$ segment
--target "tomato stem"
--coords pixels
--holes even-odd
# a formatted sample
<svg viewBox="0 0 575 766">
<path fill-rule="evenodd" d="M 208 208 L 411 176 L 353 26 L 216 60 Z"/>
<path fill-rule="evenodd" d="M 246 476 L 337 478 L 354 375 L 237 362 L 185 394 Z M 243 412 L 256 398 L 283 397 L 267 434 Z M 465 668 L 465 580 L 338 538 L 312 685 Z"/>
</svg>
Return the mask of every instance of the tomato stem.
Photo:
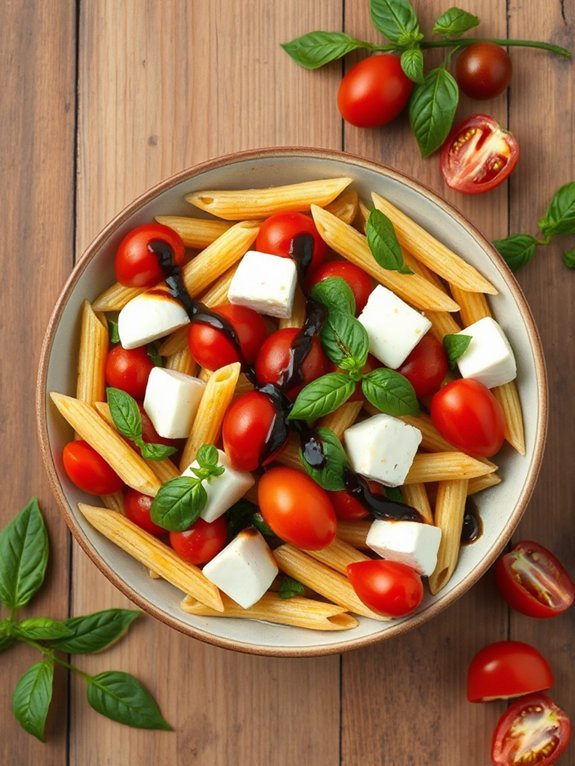
<svg viewBox="0 0 575 766">
<path fill-rule="evenodd" d="M 491 42 L 506 47 L 526 47 L 543 49 L 551 52 L 566 58 L 571 58 L 572 54 L 570 50 L 553 44 L 539 41 L 527 40 L 517 40 L 501 38 L 476 38 L 471 37 L 438 41 L 420 41 L 421 49 L 450 47 L 457 46 L 467 46 L 474 43 L 487 42 Z"/>
</svg>

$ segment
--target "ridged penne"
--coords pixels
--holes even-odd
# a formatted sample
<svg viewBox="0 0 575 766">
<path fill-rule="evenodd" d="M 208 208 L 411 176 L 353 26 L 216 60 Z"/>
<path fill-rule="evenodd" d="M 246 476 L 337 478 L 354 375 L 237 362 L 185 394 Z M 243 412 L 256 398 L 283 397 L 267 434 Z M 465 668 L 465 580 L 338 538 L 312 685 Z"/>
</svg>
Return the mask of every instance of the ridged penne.
<svg viewBox="0 0 575 766">
<path fill-rule="evenodd" d="M 124 513 L 124 502 L 123 493 L 120 491 L 115 493 L 102 496 L 100 498 L 105 507 L 111 510 L 116 511 L 120 513 Z"/>
<path fill-rule="evenodd" d="M 444 336 L 458 332 L 462 329 L 457 322 L 449 312 L 439 312 L 427 311 L 425 313 L 432 325 L 430 332 L 436 339 L 443 343 Z"/>
<path fill-rule="evenodd" d="M 362 553 L 345 541 L 336 538 L 330 545 L 318 550 L 307 550 L 306 553 L 313 558 L 338 572 L 345 575 L 348 564 L 369 560 L 369 557 Z"/>
<path fill-rule="evenodd" d="M 189 325 L 180 328 L 171 334 L 163 341 L 159 347 L 159 352 L 162 357 L 169 357 L 188 348 L 188 341 Z"/>
<path fill-rule="evenodd" d="M 206 247 L 225 232 L 231 225 L 230 223 L 202 218 L 179 216 L 156 216 L 155 219 L 160 224 L 167 226 L 177 232 L 182 239 L 185 247 L 195 249 L 202 249 Z"/>
<path fill-rule="evenodd" d="M 517 386 L 514 380 L 509 383 L 493 388 L 492 393 L 499 402 L 503 411 L 505 420 L 504 438 L 520 455 L 525 455 L 526 451 L 524 425 L 522 410 Z"/>
<path fill-rule="evenodd" d="M 450 289 L 453 296 L 460 306 L 460 313 L 463 324 L 467 326 L 483 318 L 492 316 L 486 296 L 482 293 L 478 292 L 470 292 L 462 289 L 451 283 Z"/>
<path fill-rule="evenodd" d="M 357 419 L 362 409 L 363 405 L 363 401 L 347 401 L 333 412 L 321 418 L 318 425 L 330 429 L 341 439 L 345 430 L 351 426 Z"/>
<path fill-rule="evenodd" d="M 462 452 L 451 451 L 449 452 L 438 452 L 426 454 L 417 454 L 409 471 L 404 484 L 408 484 L 443 481 L 458 479 L 468 479 L 494 472 L 497 468 L 492 465 L 488 465 Z"/>
<path fill-rule="evenodd" d="M 170 355 L 165 358 L 165 368 L 186 374 L 186 375 L 195 376 L 198 370 L 198 365 L 191 356 L 189 349 L 186 344 L 186 346 Z"/>
<path fill-rule="evenodd" d="M 337 521 L 337 538 L 356 548 L 363 549 L 367 549 L 366 540 L 372 521 L 370 518 L 369 520 L 347 521 Z"/>
<path fill-rule="evenodd" d="M 105 396 L 105 367 L 109 342 L 107 323 L 104 317 L 99 317 L 94 311 L 89 301 L 84 301 L 82 308 L 82 313 L 78 362 L 76 394 L 77 398 L 89 404 L 102 400 Z"/>
<path fill-rule="evenodd" d="M 203 304 L 209 308 L 220 305 L 225 305 L 229 304 L 228 293 L 230 285 L 237 269 L 237 265 L 234 265 L 218 278 L 199 299 Z"/>
<path fill-rule="evenodd" d="M 421 483 L 407 484 L 403 486 L 401 490 L 405 503 L 418 511 L 426 523 L 434 524 L 433 514 L 425 484 Z"/>
<path fill-rule="evenodd" d="M 306 317 L 306 299 L 300 287 L 298 286 L 295 293 L 291 316 L 287 318 L 281 318 L 278 325 L 280 329 L 289 328 L 302 328 Z"/>
<path fill-rule="evenodd" d="M 468 495 L 472 495 L 499 484 L 502 480 L 500 476 L 495 472 L 476 477 L 477 478 L 470 479 L 468 483 Z"/>
<path fill-rule="evenodd" d="M 456 567 L 459 555 L 461 534 L 467 496 L 468 482 L 463 480 L 439 482 L 435 506 L 435 523 L 442 531 L 442 535 L 438 555 L 436 568 L 429 578 L 429 586 L 431 593 L 435 594 L 445 586 L 451 577 Z"/>
<path fill-rule="evenodd" d="M 346 223 L 351 225 L 357 216 L 359 208 L 359 200 L 357 192 L 352 189 L 346 189 L 343 193 L 338 196 L 334 201 L 324 208 Z"/>
</svg>

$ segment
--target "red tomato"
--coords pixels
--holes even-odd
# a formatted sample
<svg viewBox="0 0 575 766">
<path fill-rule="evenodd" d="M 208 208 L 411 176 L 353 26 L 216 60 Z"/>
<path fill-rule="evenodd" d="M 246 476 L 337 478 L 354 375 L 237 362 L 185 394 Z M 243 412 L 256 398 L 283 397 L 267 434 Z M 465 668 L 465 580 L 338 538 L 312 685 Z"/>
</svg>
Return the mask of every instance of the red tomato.
<svg viewBox="0 0 575 766">
<path fill-rule="evenodd" d="M 214 370 L 231 363 L 240 361 L 235 344 L 229 339 L 223 331 L 201 322 L 195 322 L 190 325 L 188 339 L 190 353 L 200 365 L 210 370 Z M 232 327 L 238 339 L 244 360 L 248 365 L 253 363 L 260 348 L 268 334 L 264 320 L 258 313 L 247 307 L 232 305 L 215 306 L 212 311 L 225 319 Z"/>
<path fill-rule="evenodd" d="M 329 496 L 335 511 L 338 520 L 347 521 L 351 521 L 363 519 L 368 517 L 369 513 L 363 504 L 351 493 L 345 490 L 333 491 L 329 492 Z"/>
<path fill-rule="evenodd" d="M 142 438 L 146 443 L 159 444 L 163 444 L 167 446 L 172 446 L 177 447 L 182 444 L 182 440 L 170 439 L 159 435 L 155 429 L 149 417 L 141 404 L 137 404 L 140 412 L 142 424 Z"/>
<path fill-rule="evenodd" d="M 470 702 L 484 702 L 496 699 L 506 699 L 549 689 L 553 684 L 553 675 L 548 663 L 539 651 L 528 644 L 522 642 L 508 640 L 494 643 L 483 648 L 473 658 L 468 669 L 467 684 L 467 697 Z"/>
<path fill-rule="evenodd" d="M 71 481 L 79 488 L 88 493 L 96 495 L 105 495 L 114 493 L 122 489 L 124 485 L 122 480 L 102 457 L 86 442 L 82 440 L 75 440 L 65 445 L 62 456 L 64 468 Z"/>
<path fill-rule="evenodd" d="M 374 288 L 374 280 L 365 272 L 360 268 L 347 261 L 328 261 L 312 271 L 306 279 L 306 283 L 310 289 L 319 282 L 332 277 L 338 277 L 344 279 L 352 290 L 355 299 L 356 309 L 356 316 L 362 311 L 370 295 Z"/>
<path fill-rule="evenodd" d="M 490 457 L 496 454 L 503 445 L 505 421 L 501 406 L 489 389 L 482 384 L 472 379 L 458 379 L 448 384 L 437 392 L 432 399 L 430 411 L 433 422 L 443 437 L 458 449 L 474 456 Z"/>
<path fill-rule="evenodd" d="M 222 434 L 224 449 L 233 467 L 239 470 L 253 471 L 261 466 L 263 457 L 263 465 L 273 459 L 283 444 L 270 455 L 265 454 L 265 449 L 268 436 L 275 420 L 278 416 L 272 400 L 267 394 L 257 391 L 242 394 L 230 405 L 224 417 L 222 428 Z"/>
<path fill-rule="evenodd" d="M 136 399 L 143 400 L 149 375 L 154 366 L 148 355 L 145 347 L 140 347 L 128 350 L 117 344 L 108 354 L 105 367 L 105 377 L 108 385 L 123 390 Z"/>
<path fill-rule="evenodd" d="M 476 114 L 468 118 L 451 132 L 442 149 L 440 159 L 441 172 L 448 186 L 465 193 L 478 193 L 488 191 L 498 186 L 507 178 L 514 168 L 519 158 L 519 145 L 514 136 L 502 128 L 490 115 Z"/>
<path fill-rule="evenodd" d="M 539 618 L 547 618 L 556 616 L 567 610 L 575 601 L 575 584 L 557 558 L 547 549 L 534 541 L 521 541 L 509 552 L 500 557 L 495 568 L 497 584 L 504 598 L 513 609 L 529 616 Z"/>
<path fill-rule="evenodd" d="M 282 380 L 290 373 L 291 350 L 293 342 L 300 332 L 297 328 L 285 328 L 277 331 L 268 337 L 259 350 L 255 364 L 256 377 L 259 384 L 264 385 L 270 383 L 282 386 Z M 301 377 L 297 384 L 287 389 L 286 394 L 293 401 L 303 386 L 328 372 L 328 361 L 317 338 L 313 338 L 310 350 L 299 369 Z"/>
<path fill-rule="evenodd" d="M 127 518 L 147 532 L 158 537 L 165 534 L 166 530 L 153 522 L 150 517 L 150 509 L 154 498 L 139 492 L 131 488 L 127 488 L 124 493 L 124 511 Z"/>
<path fill-rule="evenodd" d="M 423 588 L 421 577 L 410 567 L 402 563 L 380 559 L 353 563 L 347 566 L 347 575 L 356 593 L 363 603 L 377 613 L 391 617 L 398 617 L 406 615 L 414 611 L 422 601 L 423 595 Z"/>
<path fill-rule="evenodd" d="M 422 338 L 397 371 L 406 377 L 412 384 L 418 397 L 423 397 L 433 394 L 438 391 L 448 371 L 448 361 L 443 345 L 432 335 L 427 334 Z"/>
<path fill-rule="evenodd" d="M 175 264 L 182 265 L 185 254 L 185 248 L 181 237 L 172 229 L 161 224 L 154 223 L 140 226 L 129 232 L 121 242 L 116 254 L 115 261 L 116 278 L 121 284 L 132 287 L 150 287 L 161 281 L 164 276 L 157 256 L 149 246 L 153 240 L 160 240 L 168 244 L 173 250 Z"/>
<path fill-rule="evenodd" d="M 507 709 L 497 723 L 492 742 L 491 757 L 493 766 L 550 766 L 557 761 L 567 746 L 571 733 L 571 724 L 568 715 L 552 701 L 547 695 L 536 693 L 520 699 Z"/>
<path fill-rule="evenodd" d="M 487 41 L 470 45 L 464 48 L 457 59 L 455 73 L 456 79 L 462 91 L 467 95 L 478 100 L 487 99 L 500 95 L 509 85 L 512 74 L 512 65 L 510 57 L 502 46 Z"/>
<path fill-rule="evenodd" d="M 311 234 L 314 240 L 313 256 L 309 268 L 315 268 L 323 261 L 327 254 L 328 248 L 316 229 L 313 219 L 302 213 L 297 212 L 293 213 L 278 213 L 265 220 L 261 225 L 255 244 L 255 249 L 261 252 L 289 258 L 292 239 L 299 234 Z"/>
<path fill-rule="evenodd" d="M 359 127 L 375 127 L 383 125 L 395 119 L 405 109 L 415 84 L 403 73 L 399 56 L 392 54 L 377 54 L 361 61 L 351 68 L 344 77 L 338 90 L 338 108 L 343 118 L 348 122 Z"/>
<path fill-rule="evenodd" d="M 316 550 L 324 548 L 334 540 L 336 533 L 336 516 L 328 494 L 312 479 L 304 473 L 288 467 L 275 467 L 263 474 L 258 484 L 258 502 L 263 518 L 278 537 L 285 541 L 303 549 Z"/>
<path fill-rule="evenodd" d="M 187 530 L 180 532 L 170 532 L 169 537 L 171 545 L 179 556 L 186 561 L 195 565 L 202 565 L 207 563 L 219 553 L 225 546 L 227 542 L 227 524 L 223 515 L 209 523 L 200 518 Z"/>
</svg>

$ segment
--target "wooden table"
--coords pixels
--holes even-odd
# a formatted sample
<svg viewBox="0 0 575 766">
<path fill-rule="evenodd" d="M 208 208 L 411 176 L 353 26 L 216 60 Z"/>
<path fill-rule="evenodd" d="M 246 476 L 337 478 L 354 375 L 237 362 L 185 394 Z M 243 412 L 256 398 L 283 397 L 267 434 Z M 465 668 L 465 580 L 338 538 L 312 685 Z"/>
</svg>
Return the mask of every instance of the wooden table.
<svg viewBox="0 0 575 766">
<path fill-rule="evenodd" d="M 3 191 L 2 366 L 3 522 L 36 493 L 49 520 L 52 554 L 48 581 L 31 612 L 59 617 L 127 603 L 73 543 L 51 497 L 39 456 L 33 401 L 38 353 L 51 308 L 76 258 L 107 221 L 137 195 L 164 177 L 206 158 L 241 149 L 277 145 L 305 145 L 343 149 L 388 164 L 428 184 L 465 213 L 491 239 L 519 229 L 532 232 L 554 190 L 575 178 L 575 65 L 537 51 L 513 50 L 514 76 L 510 94 L 486 103 L 461 102 L 460 115 L 486 110 L 511 127 L 521 142 L 522 158 L 510 182 L 490 194 L 468 197 L 449 191 L 442 182 L 436 157 L 422 162 L 404 117 L 387 128 L 368 131 L 341 124 L 335 101 L 342 68 L 338 63 L 316 73 L 300 70 L 279 48 L 279 43 L 313 29 L 345 30 L 359 37 L 377 39 L 369 21 L 367 0 L 89 0 L 75 4 L 64 0 L 7 0 L 0 11 L 3 29 L 0 64 L 3 73 L 0 164 Z M 510 612 L 497 595 L 491 573 L 437 620 L 403 638 L 344 655 L 313 659 L 275 659 L 231 653 L 191 640 L 149 618 L 139 621 L 129 638 L 102 656 L 79 658 L 81 667 L 96 672 L 113 667 L 137 673 L 154 692 L 176 733 L 153 733 L 121 727 L 95 714 L 87 705 L 81 685 L 59 673 L 45 746 L 20 731 L 10 716 L 10 693 L 33 654 L 22 648 L 1 657 L 0 762 L 6 766 L 148 764 L 359 766 L 485 766 L 492 729 L 505 704 L 469 705 L 464 698 L 468 659 L 487 642 L 511 637 L 532 642 L 549 657 L 556 675 L 554 698 L 575 716 L 575 610 L 552 622 L 535 621 Z M 559 243 L 542 252 L 518 277 L 536 315 L 546 352 L 551 395 L 549 434 L 541 479 L 516 537 L 534 537 L 551 547 L 575 573 L 573 498 L 575 494 L 575 407 L 572 400 L 575 369 L 575 275 L 563 267 Z M 575 0 L 531 0 L 521 3 L 464 0 L 463 5 L 481 14 L 483 34 L 551 40 L 574 48 Z M 448 2 L 417 0 L 416 5 L 427 30 Z M 574 746 L 561 762 L 575 763 Z"/>
</svg>

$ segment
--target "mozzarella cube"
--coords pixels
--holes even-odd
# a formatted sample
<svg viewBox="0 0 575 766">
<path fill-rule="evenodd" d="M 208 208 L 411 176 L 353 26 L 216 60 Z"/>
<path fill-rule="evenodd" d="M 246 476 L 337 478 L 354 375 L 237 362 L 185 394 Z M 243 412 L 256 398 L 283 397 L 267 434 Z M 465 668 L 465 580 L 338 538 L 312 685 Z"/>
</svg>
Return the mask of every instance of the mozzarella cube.
<svg viewBox="0 0 575 766">
<path fill-rule="evenodd" d="M 398 297 L 391 290 L 379 285 L 371 292 L 366 305 L 358 318 L 359 322 L 365 327 L 369 338 L 369 352 L 390 369 L 396 369 L 400 366 L 430 328 L 432 324 L 429 320 Z"/>
<path fill-rule="evenodd" d="M 228 292 L 228 299 L 231 304 L 245 306 L 265 315 L 281 318 L 287 318 L 291 316 L 297 280 L 297 271 L 295 262 L 291 259 L 255 251 L 248 251 L 242 259 L 232 279 Z"/>
<path fill-rule="evenodd" d="M 205 383 L 199 379 L 176 371 L 154 366 L 149 376 L 144 399 L 144 408 L 158 434 L 165 438 L 187 438 L 205 388 Z"/>
<path fill-rule="evenodd" d="M 383 558 L 388 560 L 402 563 L 411 567 L 421 575 L 430 576 L 436 567 L 438 551 L 442 535 L 442 530 L 438 526 L 411 521 L 399 521 L 375 520 L 370 526 L 366 541 L 367 546 Z"/>
<path fill-rule="evenodd" d="M 157 292 L 148 291 L 137 296 L 128 302 L 121 310 L 118 317 L 118 329 L 121 345 L 126 349 L 131 349 L 144 345 L 188 324 L 190 320 L 187 313 L 181 304 L 167 292 L 158 290 Z"/>
<path fill-rule="evenodd" d="M 397 418 L 384 414 L 378 414 L 354 425 L 344 431 L 344 439 L 350 462 L 354 471 L 388 486 L 399 486 L 403 484 L 423 436 L 419 430 Z"/>
<path fill-rule="evenodd" d="M 262 535 L 254 528 L 249 528 L 242 531 L 218 554 L 203 567 L 203 574 L 227 595 L 242 607 L 247 609 L 257 602 L 269 588 L 278 572 L 278 568 L 272 553 Z"/>
<path fill-rule="evenodd" d="M 517 374 L 515 358 L 511 347 L 500 325 L 492 317 L 485 317 L 472 324 L 458 334 L 471 336 L 471 341 L 467 349 L 457 361 L 458 368 L 463 378 L 471 378 L 490 388 L 502 385 L 515 379 Z"/>
<path fill-rule="evenodd" d="M 235 503 L 242 498 L 249 489 L 254 485 L 255 481 L 251 473 L 244 471 L 235 470 L 231 465 L 227 455 L 222 450 L 218 450 L 218 463 L 225 468 L 224 473 L 218 476 L 213 476 L 203 483 L 207 496 L 207 502 L 200 515 L 202 519 L 209 523 L 213 522 L 224 513 Z M 200 466 L 195 459 L 182 474 L 182 476 L 194 476 L 192 469 Z"/>
</svg>

